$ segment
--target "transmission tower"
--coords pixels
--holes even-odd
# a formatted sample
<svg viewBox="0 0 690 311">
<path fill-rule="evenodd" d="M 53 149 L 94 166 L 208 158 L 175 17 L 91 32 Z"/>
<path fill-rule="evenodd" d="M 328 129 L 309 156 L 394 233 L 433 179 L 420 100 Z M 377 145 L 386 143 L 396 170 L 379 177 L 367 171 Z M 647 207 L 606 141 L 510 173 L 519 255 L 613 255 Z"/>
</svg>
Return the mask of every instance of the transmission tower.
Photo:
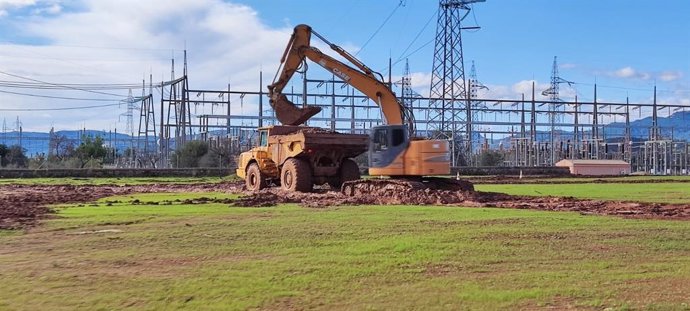
<svg viewBox="0 0 690 311">
<path fill-rule="evenodd" d="M 409 61 L 406 59 L 403 75 L 401 79 L 402 101 L 403 105 L 408 108 L 412 109 L 412 99 L 414 92 L 411 86 L 411 78 L 409 66 Z"/>
<path fill-rule="evenodd" d="M 156 150 L 155 141 L 157 137 L 156 132 L 155 116 L 153 102 L 153 93 L 152 78 L 150 75 L 149 93 L 145 95 L 145 80 L 142 85 L 142 94 L 139 118 L 139 127 L 137 141 L 137 147 L 138 151 L 137 156 L 138 160 L 136 164 L 145 167 L 153 166 L 155 163 L 151 163 L 150 159 Z"/>
<path fill-rule="evenodd" d="M 488 109 L 483 101 L 479 101 L 475 100 L 480 96 L 478 94 L 479 90 L 483 89 L 488 90 L 488 87 L 482 84 L 478 79 L 475 63 L 476 62 L 472 61 L 469 80 L 468 80 L 470 92 L 471 106 L 472 110 L 471 120 L 474 122 L 480 120 L 481 117 L 480 112 L 483 110 Z M 476 129 L 476 126 L 471 126 L 471 132 L 474 133 Z"/>
<path fill-rule="evenodd" d="M 129 154 L 126 161 L 128 163 L 123 163 L 127 167 L 131 167 L 134 163 L 134 153 L 135 149 L 134 136 L 134 124 L 133 117 L 135 108 L 136 109 L 135 105 L 140 99 L 133 96 L 131 88 L 129 90 L 128 97 L 120 101 L 120 103 L 126 104 L 126 112 L 120 115 L 126 117 L 126 127 L 125 131 L 128 136 L 129 134 Z"/>
<path fill-rule="evenodd" d="M 550 103 L 548 105 L 550 128 L 550 143 L 552 147 L 551 150 L 551 164 L 555 164 L 556 160 L 555 149 L 555 145 L 557 133 L 561 128 L 555 125 L 561 123 L 564 110 L 564 107 L 560 98 L 559 89 L 559 85 L 565 83 L 571 86 L 573 82 L 565 80 L 559 76 L 557 56 L 554 56 L 550 85 L 550 87 L 542 92 L 542 96 L 548 96 Z"/>
<path fill-rule="evenodd" d="M 462 27 L 461 23 L 470 12 L 472 3 L 485 2 L 485 0 L 440 0 L 436 32 L 431 84 L 430 97 L 435 99 L 430 100 L 429 131 L 431 136 L 436 139 L 449 140 L 451 144 L 452 160 L 452 166 L 467 165 L 472 152 L 471 140 L 472 134 L 472 126 L 471 105 L 468 105 L 469 99 L 465 77 L 461 33 L 462 29 L 478 29 L 478 27 Z"/>
</svg>

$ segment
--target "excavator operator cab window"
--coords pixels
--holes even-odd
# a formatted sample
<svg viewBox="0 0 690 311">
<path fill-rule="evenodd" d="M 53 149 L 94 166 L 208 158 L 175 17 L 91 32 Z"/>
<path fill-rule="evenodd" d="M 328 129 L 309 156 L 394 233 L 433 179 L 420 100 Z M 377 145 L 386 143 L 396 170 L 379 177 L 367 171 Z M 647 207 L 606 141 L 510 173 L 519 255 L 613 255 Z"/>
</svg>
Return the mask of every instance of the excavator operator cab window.
<svg viewBox="0 0 690 311">
<path fill-rule="evenodd" d="M 388 137 L 388 130 L 386 129 L 376 129 L 374 133 L 374 138 L 373 142 L 374 144 L 374 150 L 377 151 L 387 150 L 389 146 Z"/>
<path fill-rule="evenodd" d="M 396 129 L 392 129 L 392 146 L 395 147 L 399 146 L 405 142 L 405 133 L 403 129 L 399 128 L 394 128 Z"/>
<path fill-rule="evenodd" d="M 264 147 L 268 146 L 268 131 L 264 130 L 263 130 L 259 132 L 259 146 Z"/>
</svg>

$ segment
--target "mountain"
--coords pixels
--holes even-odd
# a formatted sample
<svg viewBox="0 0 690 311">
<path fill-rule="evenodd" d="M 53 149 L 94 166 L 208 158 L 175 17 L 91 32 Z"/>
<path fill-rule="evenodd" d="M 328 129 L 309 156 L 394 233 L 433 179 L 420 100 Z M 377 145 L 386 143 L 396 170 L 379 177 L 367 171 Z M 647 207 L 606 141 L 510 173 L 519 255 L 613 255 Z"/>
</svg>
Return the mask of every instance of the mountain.
<svg viewBox="0 0 690 311">
<path fill-rule="evenodd" d="M 679 111 L 667 117 L 658 117 L 657 120 L 661 135 L 668 138 L 672 137 L 676 140 L 690 140 L 690 111 Z M 631 136 L 638 138 L 645 139 L 649 138 L 649 133 L 652 126 L 652 117 L 648 117 L 630 122 L 631 128 Z M 606 132 L 611 134 L 624 136 L 625 123 L 621 122 L 616 122 L 607 126 Z"/>
<path fill-rule="evenodd" d="M 27 156 L 31 157 L 40 154 L 47 154 L 49 147 L 51 134 L 40 132 L 22 132 L 13 131 L 9 132 L 0 133 L 0 144 L 4 144 L 9 146 L 14 145 L 21 145 L 26 151 Z M 67 130 L 65 131 L 57 131 L 53 134 L 57 137 L 63 136 L 76 146 L 80 143 L 83 136 L 95 137 L 99 136 L 103 138 L 106 146 L 115 148 L 121 152 L 131 145 L 130 136 L 126 134 L 103 131 L 91 130 Z"/>
</svg>

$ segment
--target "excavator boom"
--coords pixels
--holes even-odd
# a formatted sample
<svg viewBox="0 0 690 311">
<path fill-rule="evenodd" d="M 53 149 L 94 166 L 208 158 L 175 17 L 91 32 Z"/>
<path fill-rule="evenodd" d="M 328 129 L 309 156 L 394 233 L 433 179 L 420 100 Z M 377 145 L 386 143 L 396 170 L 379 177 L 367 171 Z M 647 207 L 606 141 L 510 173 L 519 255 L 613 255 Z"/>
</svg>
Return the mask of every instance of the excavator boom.
<svg viewBox="0 0 690 311">
<path fill-rule="evenodd" d="M 303 123 L 313 116 L 321 111 L 321 107 L 309 106 L 299 108 L 282 93 L 284 88 L 292 77 L 302 66 L 306 58 L 318 64 L 345 82 L 351 85 L 376 102 L 381 108 L 387 124 L 396 125 L 402 125 L 404 121 L 404 109 L 388 86 L 379 79 L 381 75 L 375 72 L 340 47 L 330 42 L 306 25 L 298 25 L 295 29 L 281 59 L 281 68 L 276 75 L 273 83 L 268 86 L 270 102 L 276 114 L 276 118 L 284 125 L 298 125 Z M 311 34 L 314 34 L 331 48 L 359 69 L 351 67 L 311 46 Z"/>
<path fill-rule="evenodd" d="M 369 174 L 375 176 L 399 176 L 409 178 L 433 175 L 450 174 L 449 141 L 414 138 L 414 119 L 411 111 L 401 104 L 388 84 L 384 83 L 381 75 L 338 46 L 330 42 L 306 25 L 296 26 L 281 60 L 281 64 L 272 84 L 268 86 L 270 102 L 274 109 L 278 120 L 285 125 L 300 125 L 322 109 L 318 107 L 307 106 L 299 108 L 284 95 L 283 90 L 295 73 L 305 66 L 307 59 L 319 65 L 375 102 L 380 107 L 385 123 L 370 129 L 370 135 L 368 151 L 369 165 Z M 323 41 L 326 45 L 341 56 L 347 63 L 325 54 L 311 44 L 312 34 Z M 353 181 L 349 184 L 365 185 L 366 183 Z"/>
</svg>

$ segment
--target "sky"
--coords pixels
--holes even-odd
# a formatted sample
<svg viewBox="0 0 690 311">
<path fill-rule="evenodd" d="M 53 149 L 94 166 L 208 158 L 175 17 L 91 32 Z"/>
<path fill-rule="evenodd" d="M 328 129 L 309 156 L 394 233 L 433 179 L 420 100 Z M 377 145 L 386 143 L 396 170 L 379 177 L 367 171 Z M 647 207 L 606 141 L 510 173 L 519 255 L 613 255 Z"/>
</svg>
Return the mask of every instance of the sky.
<svg viewBox="0 0 690 311">
<path fill-rule="evenodd" d="M 155 82 L 170 79 L 170 59 L 174 57 L 178 65 L 182 62 L 182 50 L 187 50 L 191 89 L 226 89 L 229 82 L 235 90 L 258 90 L 259 70 L 264 72 L 264 85 L 270 83 L 293 27 L 299 24 L 307 24 L 334 43 L 357 55 L 364 63 L 387 76 L 389 57 L 394 62 L 392 73 L 394 81 L 403 74 L 405 60 L 409 61 L 413 86 L 419 94 L 429 94 L 438 1 L 428 0 L 300 0 L 178 0 L 174 1 L 152 0 L 0 0 L 0 114 L 10 130 L 18 116 L 25 132 L 83 128 L 110 130 L 125 127 L 125 105 L 116 105 L 129 94 L 126 88 L 91 91 L 77 86 L 64 90 L 64 84 L 140 85 L 150 74 Z M 487 98 L 519 98 L 521 93 L 528 93 L 533 80 L 541 91 L 548 87 L 554 55 L 558 57 L 560 77 L 577 83 L 571 87 L 561 86 L 561 98 L 568 100 L 577 95 L 582 101 L 592 101 L 594 82 L 599 85 L 598 101 L 624 102 L 627 95 L 632 102 L 651 102 L 654 84 L 659 88 L 659 102 L 690 105 L 690 0 L 643 1 L 639 0 L 489 0 L 472 5 L 473 9 L 464 21 L 464 25 L 481 27 L 463 32 L 464 56 L 468 74 L 471 61 L 475 62 L 479 80 L 490 89 L 481 95 Z M 18 88 L 16 82 L 43 83 L 63 90 Z M 25 111 L 31 109 L 82 107 L 108 105 L 104 107 L 56 111 Z M 316 76 L 325 75 L 318 66 L 312 66 Z M 257 109 L 248 102 L 245 113 Z M 141 87 L 132 91 L 134 96 L 141 95 Z M 39 97 L 35 95 L 73 98 L 67 99 Z"/>
</svg>

